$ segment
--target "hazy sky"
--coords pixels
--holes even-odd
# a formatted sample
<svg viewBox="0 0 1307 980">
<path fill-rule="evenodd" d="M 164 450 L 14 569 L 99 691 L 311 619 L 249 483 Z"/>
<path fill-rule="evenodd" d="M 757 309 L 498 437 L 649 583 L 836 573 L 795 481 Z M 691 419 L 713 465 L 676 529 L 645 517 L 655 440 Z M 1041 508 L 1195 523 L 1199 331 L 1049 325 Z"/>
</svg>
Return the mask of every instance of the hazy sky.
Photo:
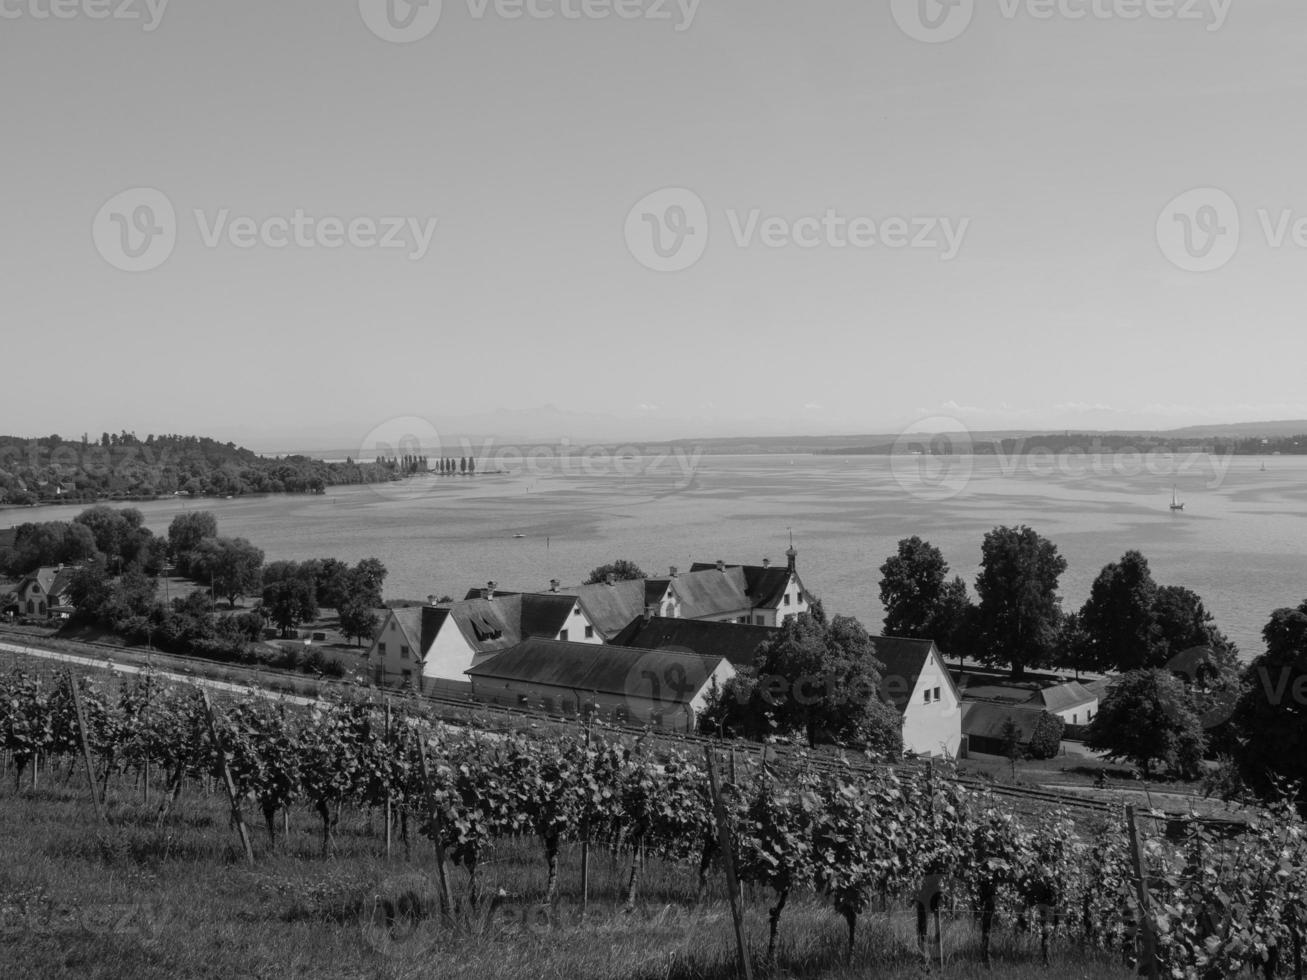
<svg viewBox="0 0 1307 980">
<path fill-rule="evenodd" d="M 1307 6 L 1300 0 L 998 0 L 818 0 L 530 0 L 446 0 L 415 8 L 398 0 L 130 0 L 0 0 L 1 299 L 0 431 L 31 435 L 119 429 L 198 432 L 265 442 L 332 428 L 346 441 L 395 415 L 439 418 L 543 406 L 643 420 L 699 420 L 706 436 L 766 425 L 795 431 L 888 430 L 931 415 L 989 427 L 1125 427 L 1307 416 L 1302 375 L 1307 264 L 1307 209 Z"/>
</svg>

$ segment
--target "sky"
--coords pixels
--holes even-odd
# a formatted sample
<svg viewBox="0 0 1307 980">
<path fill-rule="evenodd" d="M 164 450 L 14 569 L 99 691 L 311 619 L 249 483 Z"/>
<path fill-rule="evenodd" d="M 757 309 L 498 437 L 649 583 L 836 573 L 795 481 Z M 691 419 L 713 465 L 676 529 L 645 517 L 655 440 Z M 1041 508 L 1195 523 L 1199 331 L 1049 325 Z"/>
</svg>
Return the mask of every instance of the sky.
<svg viewBox="0 0 1307 980">
<path fill-rule="evenodd" d="M 1296 0 L 432 0 L 415 7 L 402 0 L 0 0 L 0 218 L 0 432 L 31 436 L 117 430 L 200 433 L 265 446 L 316 440 L 343 445 L 397 419 L 535 419 L 536 436 L 584 437 L 588 418 L 645 435 L 884 432 L 911 427 L 1132 428 L 1307 417 L 1301 373 L 1307 288 L 1307 6 Z"/>
</svg>

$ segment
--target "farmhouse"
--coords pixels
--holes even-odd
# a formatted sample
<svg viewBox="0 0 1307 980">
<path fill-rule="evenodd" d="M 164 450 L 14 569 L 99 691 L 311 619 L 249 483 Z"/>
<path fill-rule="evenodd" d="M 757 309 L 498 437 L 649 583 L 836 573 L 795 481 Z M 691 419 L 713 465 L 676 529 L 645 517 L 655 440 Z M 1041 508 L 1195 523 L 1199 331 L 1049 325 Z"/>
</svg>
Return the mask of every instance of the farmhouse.
<svg viewBox="0 0 1307 980">
<path fill-rule="evenodd" d="M 713 691 L 721 689 L 735 672 L 728 659 L 662 651 L 650 651 L 530 638 L 466 670 L 474 697 L 479 701 L 565 714 L 591 713 L 623 723 L 656 725 L 679 731 L 694 732 L 698 716 Z"/>
<path fill-rule="evenodd" d="M 65 617 L 74 611 L 70 596 L 70 589 L 75 569 L 70 566 L 41 567 L 22 580 L 15 591 L 18 615 L 26 616 L 52 618 L 57 616 Z"/>
<path fill-rule="evenodd" d="M 883 664 L 882 689 L 886 699 L 903 715 L 903 739 L 905 751 L 925 756 L 939 755 L 956 756 L 962 744 L 961 697 L 938 649 L 932 640 L 892 637 L 873 637 L 876 658 Z"/>
<path fill-rule="evenodd" d="M 729 565 L 725 562 L 694 563 L 688 573 L 672 567 L 666 577 L 589 584 L 560 591 L 556 582 L 550 588 L 578 598 L 587 616 L 607 643 L 639 617 L 647 614 L 660 617 L 778 627 L 788 618 L 810 610 L 809 600 L 797 571 L 797 551 L 792 546 L 787 552 L 787 566 L 774 566 L 766 559 L 759 565 Z"/>
<path fill-rule="evenodd" d="M 1038 690 L 1028 701 L 1029 705 L 1039 707 L 1051 714 L 1058 716 L 1068 725 L 1087 725 L 1092 721 L 1099 708 L 1099 696 L 1074 680 Z"/>
<path fill-rule="evenodd" d="M 368 670 L 378 685 L 412 686 L 421 692 L 466 693 L 469 689 L 465 671 L 531 637 L 597 645 L 600 641 L 575 597 L 556 594 L 501 594 L 492 583 L 476 597 L 454 602 L 391 610 L 384 619 L 368 654 Z"/>
</svg>

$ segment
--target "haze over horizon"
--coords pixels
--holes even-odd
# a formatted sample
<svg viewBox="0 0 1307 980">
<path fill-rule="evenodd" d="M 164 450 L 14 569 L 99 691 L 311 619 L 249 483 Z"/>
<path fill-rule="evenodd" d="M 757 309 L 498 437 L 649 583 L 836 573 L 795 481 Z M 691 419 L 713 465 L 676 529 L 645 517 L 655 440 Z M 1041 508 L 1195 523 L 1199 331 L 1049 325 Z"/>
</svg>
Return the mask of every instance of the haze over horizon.
<svg viewBox="0 0 1307 980">
<path fill-rule="evenodd" d="M 16 0 L 3 9 L 7 181 L 0 187 L 6 376 L 0 395 L 0 430 L 29 435 L 91 431 L 193 432 L 263 447 L 355 442 L 390 419 L 480 419 L 508 437 L 628 438 L 893 432 L 936 418 L 976 429 L 1150 429 L 1307 416 L 1300 376 L 1307 240 L 1293 229 L 1307 208 L 1301 177 L 1307 7 L 1289 0 L 1186 4 L 1198 18 L 1100 15 L 1041 17 L 1020 1 L 980 5 L 957 39 L 925 44 L 902 25 L 903 3 L 834 2 L 815 10 L 773 0 L 665 4 L 669 19 L 563 17 L 564 0 L 537 0 L 556 17 L 512 16 L 511 4 L 445 1 L 430 33 L 387 44 L 370 0 L 129 4 L 141 20 L 39 17 L 40 0 Z M 1210 272 L 1186 271 L 1166 249 L 1169 204 L 1192 188 L 1217 188 L 1236 204 L 1243 242 Z M 660 272 L 631 236 L 647 218 L 672 237 L 681 212 L 638 202 L 663 188 L 687 188 L 706 210 L 687 219 L 707 248 L 687 269 Z M 113 235 L 141 232 L 138 188 L 162 195 L 177 217 L 174 246 L 158 267 L 132 273 L 130 249 L 115 262 Z M 304 220 L 402 219 L 406 249 L 302 245 L 290 231 Z M 940 248 L 892 247 L 892 219 L 939 222 Z M 875 247 L 852 247 L 849 228 L 861 218 L 880 223 Z M 1199 230 L 1230 212 L 1194 208 Z M 773 218 L 792 231 L 772 244 Z"/>
</svg>

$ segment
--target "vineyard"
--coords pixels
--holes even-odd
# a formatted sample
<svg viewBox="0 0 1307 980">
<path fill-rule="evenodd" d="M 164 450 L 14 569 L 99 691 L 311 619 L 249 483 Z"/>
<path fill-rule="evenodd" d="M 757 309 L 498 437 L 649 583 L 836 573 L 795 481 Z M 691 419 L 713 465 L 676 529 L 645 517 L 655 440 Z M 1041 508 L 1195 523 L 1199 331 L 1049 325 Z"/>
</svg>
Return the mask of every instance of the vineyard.
<svg viewBox="0 0 1307 980">
<path fill-rule="evenodd" d="M 1301 816 L 1289 805 L 1256 814 L 1240 835 L 1224 835 L 1196 820 L 1167 835 L 1151 817 L 1100 806 L 1101 812 L 1072 814 L 1051 804 L 1020 813 L 984 788 L 958 780 L 947 767 L 876 767 L 812 759 L 801 753 L 775 759 L 580 725 L 564 732 L 490 731 L 442 724 L 422 702 L 380 700 L 366 692 L 336 693 L 307 708 L 253 695 L 222 698 L 151 675 L 93 680 L 63 672 L 15 671 L 0 677 L 0 742 L 4 801 L 19 808 L 57 786 L 62 804 L 108 828 L 127 820 L 165 830 L 185 820 L 189 800 L 221 801 L 231 815 L 206 826 L 238 866 L 294 863 L 325 869 L 356 844 L 365 815 L 375 853 L 419 869 L 419 884 L 404 895 L 384 896 L 381 919 L 363 914 L 378 946 L 392 951 L 417 933 L 451 943 L 494 915 L 506 898 L 502 856 L 510 852 L 539 869 L 530 904 L 548 927 L 561 926 L 562 908 L 577 909 L 579 936 L 621 914 L 637 919 L 649 888 L 654 902 L 713 922 L 721 942 L 740 921 L 744 960 L 733 956 L 720 968 L 783 975 L 798 936 L 785 915 L 822 906 L 842 927 L 830 961 L 858 964 L 892 921 L 908 918 L 914 954 L 923 963 L 990 962 L 996 944 L 1024 935 L 1033 965 L 1094 953 L 1163 977 L 1227 978 L 1249 969 L 1301 977 L 1307 886 L 1307 841 Z M 687 977 L 713 973 L 691 950 L 652 972 Z M 972 947 L 944 949 L 945 922 L 974 922 Z M 591 886 L 601 862 L 621 871 L 618 894 L 601 894 Z M 761 910 L 764 931 L 749 930 Z M 0 891 L 0 911 L 14 906 Z"/>
</svg>

